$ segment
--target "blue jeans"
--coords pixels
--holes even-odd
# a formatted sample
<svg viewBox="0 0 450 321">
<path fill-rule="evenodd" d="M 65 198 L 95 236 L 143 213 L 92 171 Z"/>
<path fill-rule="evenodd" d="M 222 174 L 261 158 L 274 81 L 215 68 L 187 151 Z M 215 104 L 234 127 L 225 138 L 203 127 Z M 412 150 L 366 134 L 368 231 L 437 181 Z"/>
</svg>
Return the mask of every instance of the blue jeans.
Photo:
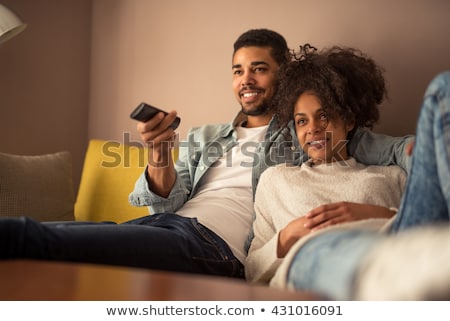
<svg viewBox="0 0 450 321">
<path fill-rule="evenodd" d="M 420 226 L 438 224 L 448 224 L 449 220 L 450 198 L 450 71 L 438 75 L 430 84 L 425 94 L 424 100 L 419 118 L 411 168 L 399 211 L 389 233 L 393 234 L 408 229 Z M 361 261 L 374 245 L 387 236 L 378 233 L 365 231 L 335 231 L 320 235 L 305 244 L 296 255 L 289 271 L 288 278 L 288 284 L 298 289 L 314 291 L 332 299 L 343 300 L 350 299 L 353 278 Z"/>
<path fill-rule="evenodd" d="M 25 217 L 19 218 L 4 218 L 0 220 L 0 259 L 13 258 L 22 258 L 78 262 L 106 264 L 191 273 L 198 273 L 243 278 L 244 274 L 243 266 L 234 256 L 227 244 L 213 232 L 199 223 L 195 218 L 186 218 L 175 214 L 163 213 L 147 216 L 120 224 L 112 223 L 75 222 L 47 223 L 40 223 Z"/>
</svg>

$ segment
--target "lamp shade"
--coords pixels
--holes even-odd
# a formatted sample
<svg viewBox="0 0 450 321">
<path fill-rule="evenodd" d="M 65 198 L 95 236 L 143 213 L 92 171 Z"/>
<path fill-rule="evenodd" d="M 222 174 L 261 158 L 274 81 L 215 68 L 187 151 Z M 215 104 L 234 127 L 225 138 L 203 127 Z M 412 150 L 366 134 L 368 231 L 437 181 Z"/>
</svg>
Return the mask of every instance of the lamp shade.
<svg viewBox="0 0 450 321">
<path fill-rule="evenodd" d="M 25 29 L 26 25 L 10 10 L 4 6 L 5 5 L 0 4 L 0 44 L 8 40 L 16 35 Z"/>
</svg>

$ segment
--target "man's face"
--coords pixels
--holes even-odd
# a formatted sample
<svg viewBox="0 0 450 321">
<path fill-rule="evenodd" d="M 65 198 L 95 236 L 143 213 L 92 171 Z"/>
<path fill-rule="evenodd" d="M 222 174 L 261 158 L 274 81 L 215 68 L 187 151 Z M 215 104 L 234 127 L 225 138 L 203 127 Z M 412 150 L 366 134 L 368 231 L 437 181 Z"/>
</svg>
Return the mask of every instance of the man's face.
<svg viewBox="0 0 450 321">
<path fill-rule="evenodd" d="M 243 113 L 250 116 L 256 116 L 266 114 L 268 105 L 274 93 L 276 73 L 279 67 L 278 63 L 274 60 L 270 54 L 271 48 L 267 47 L 242 47 L 235 52 L 232 63 L 233 83 L 233 91 L 237 100 L 241 105 Z"/>
</svg>

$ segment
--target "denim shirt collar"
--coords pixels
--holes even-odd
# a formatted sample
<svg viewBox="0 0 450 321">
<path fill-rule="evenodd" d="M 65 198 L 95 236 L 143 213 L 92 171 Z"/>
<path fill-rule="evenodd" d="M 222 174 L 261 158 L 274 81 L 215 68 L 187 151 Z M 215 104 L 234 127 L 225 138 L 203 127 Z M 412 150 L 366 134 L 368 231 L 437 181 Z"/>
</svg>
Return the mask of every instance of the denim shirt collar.
<svg viewBox="0 0 450 321">
<path fill-rule="evenodd" d="M 224 138 L 229 136 L 231 134 L 230 133 L 234 132 L 236 127 L 241 126 L 246 123 L 248 117 L 241 111 L 239 111 L 235 117 L 232 122 L 231 122 L 226 126 L 222 129 L 219 135 Z M 266 140 L 270 138 L 274 133 L 278 131 L 277 128 L 277 121 L 275 117 L 272 117 L 269 123 L 268 129 L 266 134 L 265 137 Z"/>
</svg>

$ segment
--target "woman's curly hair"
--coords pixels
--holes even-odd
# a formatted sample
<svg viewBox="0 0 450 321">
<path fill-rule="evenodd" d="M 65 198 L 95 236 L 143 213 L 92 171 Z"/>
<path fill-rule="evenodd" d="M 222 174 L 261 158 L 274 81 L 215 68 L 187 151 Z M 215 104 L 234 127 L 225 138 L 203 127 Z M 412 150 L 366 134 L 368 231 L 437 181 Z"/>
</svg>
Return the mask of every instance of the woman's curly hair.
<svg viewBox="0 0 450 321">
<path fill-rule="evenodd" d="M 341 117 L 345 122 L 354 121 L 355 128 L 362 127 L 372 128 L 379 119 L 379 106 L 387 94 L 382 69 L 370 58 L 357 49 L 340 47 L 336 46 L 319 51 L 310 45 L 301 46 L 298 54 L 293 53 L 293 60 L 281 66 L 278 72 L 277 87 L 271 106 L 280 127 L 286 126 L 289 121 L 293 119 L 293 113 L 295 105 L 300 95 L 306 92 L 314 94 L 319 98 L 322 107 L 330 119 Z"/>
</svg>

